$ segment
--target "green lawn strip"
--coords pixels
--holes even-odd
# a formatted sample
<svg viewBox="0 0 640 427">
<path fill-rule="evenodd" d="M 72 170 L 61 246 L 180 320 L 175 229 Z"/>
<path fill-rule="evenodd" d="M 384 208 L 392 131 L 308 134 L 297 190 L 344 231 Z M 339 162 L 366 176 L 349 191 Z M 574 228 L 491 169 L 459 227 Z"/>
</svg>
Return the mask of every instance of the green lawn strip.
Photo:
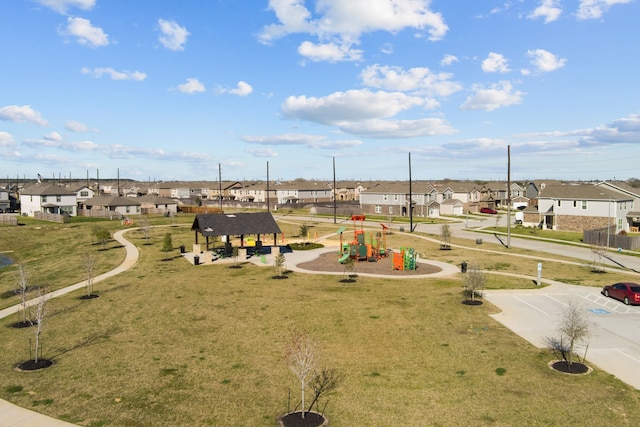
<svg viewBox="0 0 640 427">
<path fill-rule="evenodd" d="M 332 425 L 401 425 L 566 425 L 568 413 L 576 425 L 631 425 L 640 414 L 638 392 L 598 369 L 588 376 L 573 377 L 551 371 L 547 366 L 552 355 L 525 342 L 488 316 L 497 310 L 488 303 L 478 307 L 463 306 L 460 279 L 401 280 L 362 278 L 345 286 L 336 277 L 293 273 L 285 280 L 272 280 L 273 270 L 244 263 L 239 270 L 222 265 L 194 267 L 180 257 L 177 249 L 162 253 L 162 236 L 170 229 L 175 246 L 192 243 L 193 233 L 186 227 L 152 229 L 151 245 L 129 233 L 140 249 L 140 261 L 132 270 L 100 283 L 101 298 L 82 301 L 72 294 L 51 301 L 43 334 L 44 356 L 55 358 L 55 366 L 39 372 L 19 373 L 12 366 L 28 357 L 29 340 L 34 331 L 7 328 L 15 316 L 0 321 L 0 337 L 4 351 L 0 353 L 0 397 L 19 405 L 82 425 L 177 425 L 272 426 L 277 415 L 286 411 L 289 388 L 296 400 L 298 383 L 283 361 L 286 337 L 294 326 L 304 329 L 320 344 L 324 363 L 343 372 L 346 378 L 326 409 Z M 504 286 L 500 277 L 490 276 L 496 287 Z"/>
</svg>

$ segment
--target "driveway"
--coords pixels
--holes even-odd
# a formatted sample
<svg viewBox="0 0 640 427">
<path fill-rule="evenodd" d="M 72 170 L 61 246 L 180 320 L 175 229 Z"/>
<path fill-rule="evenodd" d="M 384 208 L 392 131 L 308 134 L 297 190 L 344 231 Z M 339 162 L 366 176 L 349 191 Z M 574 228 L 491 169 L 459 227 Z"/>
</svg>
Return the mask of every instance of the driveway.
<svg viewBox="0 0 640 427">
<path fill-rule="evenodd" d="M 555 282 L 551 286 L 532 290 L 501 290 L 485 291 L 485 299 L 500 308 L 502 312 L 491 316 L 517 334 L 537 347 L 542 348 L 546 347 L 546 337 L 556 337 L 562 311 L 571 300 L 576 300 L 587 311 L 589 319 L 597 326 L 589 342 L 586 357 L 587 363 L 614 375 L 622 381 L 640 390 L 640 341 L 638 334 L 640 327 L 640 307 L 627 306 L 620 302 L 603 296 L 600 292 L 601 288 L 597 288 L 563 284 Z M 585 348 L 579 348 L 577 354 L 584 355 Z"/>
</svg>

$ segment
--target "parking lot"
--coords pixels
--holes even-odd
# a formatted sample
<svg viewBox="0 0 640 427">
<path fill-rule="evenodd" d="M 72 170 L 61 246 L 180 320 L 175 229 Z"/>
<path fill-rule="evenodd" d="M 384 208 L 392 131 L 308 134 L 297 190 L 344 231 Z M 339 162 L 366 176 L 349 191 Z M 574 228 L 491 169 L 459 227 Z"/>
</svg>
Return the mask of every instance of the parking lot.
<svg viewBox="0 0 640 427">
<path fill-rule="evenodd" d="M 503 311 L 492 317 L 528 341 L 540 348 L 546 347 L 546 337 L 558 336 L 557 331 L 563 310 L 571 300 L 577 300 L 596 326 L 594 333 L 589 341 L 586 357 L 588 364 L 610 373 L 638 390 L 640 386 L 640 306 L 627 306 L 616 300 L 602 296 L 600 288 L 587 287 L 555 283 L 547 287 L 531 290 L 498 290 L 485 292 L 485 298 Z M 578 348 L 578 354 L 584 355 L 585 348 Z"/>
</svg>

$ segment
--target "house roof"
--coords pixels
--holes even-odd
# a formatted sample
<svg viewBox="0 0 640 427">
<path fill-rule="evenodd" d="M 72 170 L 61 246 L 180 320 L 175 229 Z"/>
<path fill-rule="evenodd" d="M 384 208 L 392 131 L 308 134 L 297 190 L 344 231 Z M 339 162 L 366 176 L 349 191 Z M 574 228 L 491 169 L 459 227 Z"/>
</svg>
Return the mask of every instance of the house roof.
<svg viewBox="0 0 640 427">
<path fill-rule="evenodd" d="M 63 187 L 57 185 L 51 184 L 40 183 L 29 187 L 25 187 L 20 193 L 23 195 L 75 195 L 76 193 Z"/>
<path fill-rule="evenodd" d="M 630 196 L 625 196 L 616 191 L 604 187 L 591 184 L 571 184 L 567 185 L 547 185 L 540 192 L 538 199 L 554 199 L 577 200 L 631 200 Z"/>
<path fill-rule="evenodd" d="M 252 235 L 261 234 L 282 233 L 270 212 L 257 212 L 259 213 L 209 214 L 197 214 L 191 229 L 199 231 L 204 236 L 243 235 Z"/>
<path fill-rule="evenodd" d="M 140 202 L 136 200 L 136 198 L 105 195 L 101 195 L 86 200 L 82 203 L 87 206 L 106 206 L 110 207 L 125 206 L 140 206 Z"/>
<path fill-rule="evenodd" d="M 136 199 L 142 203 L 146 203 L 160 205 L 158 204 L 167 205 L 176 204 L 177 206 L 177 201 L 173 199 L 152 194 L 141 196 Z"/>
</svg>

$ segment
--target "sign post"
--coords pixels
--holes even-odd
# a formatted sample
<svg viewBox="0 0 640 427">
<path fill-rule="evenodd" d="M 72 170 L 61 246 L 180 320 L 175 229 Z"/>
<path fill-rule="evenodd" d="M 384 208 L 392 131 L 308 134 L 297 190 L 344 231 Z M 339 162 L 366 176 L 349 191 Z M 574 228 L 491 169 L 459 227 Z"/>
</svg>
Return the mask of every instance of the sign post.
<svg viewBox="0 0 640 427">
<path fill-rule="evenodd" d="M 541 286 L 542 265 L 542 263 L 538 263 L 537 266 L 537 286 Z"/>
</svg>

